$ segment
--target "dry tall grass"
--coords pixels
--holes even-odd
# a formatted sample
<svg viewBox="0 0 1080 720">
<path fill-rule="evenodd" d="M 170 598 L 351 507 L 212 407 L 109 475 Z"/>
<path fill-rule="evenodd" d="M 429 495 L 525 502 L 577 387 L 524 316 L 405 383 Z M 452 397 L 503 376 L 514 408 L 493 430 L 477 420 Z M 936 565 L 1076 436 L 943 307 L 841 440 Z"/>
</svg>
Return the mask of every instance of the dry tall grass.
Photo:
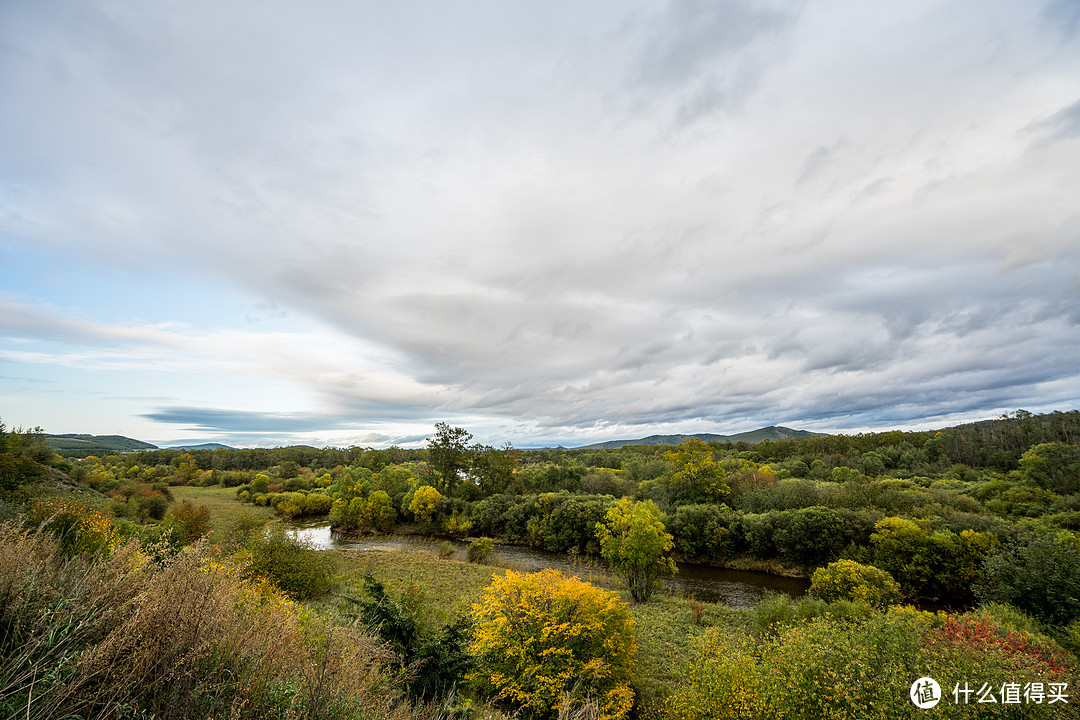
<svg viewBox="0 0 1080 720">
<path fill-rule="evenodd" d="M 0 526 L 0 717 L 50 719 L 79 716 L 88 720 L 151 717 L 161 720 L 196 718 L 250 719 L 289 718 L 321 720 L 416 717 L 433 713 L 412 708 L 403 701 L 399 678 L 384 669 L 392 664 L 392 654 L 364 628 L 332 626 L 267 584 L 245 581 L 242 568 L 227 559 L 214 559 L 202 544 L 165 559 L 131 541 L 102 554 L 65 558 L 52 536 L 27 533 L 8 523 Z"/>
</svg>

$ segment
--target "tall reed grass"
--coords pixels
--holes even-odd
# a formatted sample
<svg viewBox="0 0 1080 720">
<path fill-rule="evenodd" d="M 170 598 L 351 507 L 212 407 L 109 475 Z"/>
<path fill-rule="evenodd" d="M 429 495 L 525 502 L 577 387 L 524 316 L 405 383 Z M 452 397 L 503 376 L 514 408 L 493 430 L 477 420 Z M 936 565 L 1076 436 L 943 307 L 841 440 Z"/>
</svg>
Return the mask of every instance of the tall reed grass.
<svg viewBox="0 0 1080 720">
<path fill-rule="evenodd" d="M 57 539 L 44 532 L 31 533 L 8 522 L 0 526 L 0 718 L 50 719 L 79 717 L 88 720 L 153 717 L 157 720 L 219 718 L 232 720 L 286 718 L 321 720 L 422 717 L 437 711 L 409 706 L 403 699 L 401 680 L 392 670 L 393 654 L 362 625 L 334 626 L 288 598 L 266 581 L 245 580 L 245 568 L 197 543 L 176 554 L 155 552 L 132 539 L 93 554 L 69 554 Z"/>
</svg>

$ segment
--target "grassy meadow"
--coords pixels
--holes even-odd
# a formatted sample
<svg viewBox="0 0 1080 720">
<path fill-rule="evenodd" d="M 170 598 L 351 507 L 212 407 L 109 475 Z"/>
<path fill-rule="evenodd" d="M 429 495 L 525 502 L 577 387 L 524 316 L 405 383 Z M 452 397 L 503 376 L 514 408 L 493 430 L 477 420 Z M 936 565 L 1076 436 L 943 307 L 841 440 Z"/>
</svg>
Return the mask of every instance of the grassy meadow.
<svg viewBox="0 0 1080 720">
<path fill-rule="evenodd" d="M 277 516 L 272 508 L 241 504 L 237 501 L 235 489 L 217 486 L 204 487 L 188 486 L 176 486 L 169 489 L 176 503 L 190 502 L 194 505 L 204 505 L 209 511 L 211 533 L 210 540 L 217 540 L 224 537 L 239 524 L 254 522 L 266 522 Z"/>
</svg>

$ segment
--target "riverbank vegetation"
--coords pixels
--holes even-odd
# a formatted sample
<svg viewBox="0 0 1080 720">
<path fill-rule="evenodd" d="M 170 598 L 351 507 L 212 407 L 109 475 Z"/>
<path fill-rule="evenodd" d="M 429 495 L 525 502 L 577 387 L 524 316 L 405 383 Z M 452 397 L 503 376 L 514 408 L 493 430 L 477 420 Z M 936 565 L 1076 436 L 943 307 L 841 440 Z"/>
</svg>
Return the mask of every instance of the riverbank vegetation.
<svg viewBox="0 0 1080 720">
<path fill-rule="evenodd" d="M 112 515 L 138 523 L 163 521 L 178 487 L 230 488 L 248 507 L 287 518 L 328 516 L 337 529 L 352 533 L 406 531 L 458 537 L 490 537 L 559 552 L 600 554 L 597 526 L 621 499 L 653 503 L 661 512 L 676 560 L 810 575 L 816 569 L 843 558 L 890 572 L 910 602 L 935 601 L 959 606 L 976 602 L 975 588 L 996 586 L 1004 564 L 987 558 L 1046 549 L 1041 538 L 1080 531 L 1080 412 L 1033 415 L 1021 411 L 997 420 L 933 432 L 895 432 L 785 439 L 754 444 L 711 445 L 692 439 L 675 448 L 565 449 L 524 450 L 475 445 L 466 431 L 441 424 L 426 448 L 377 450 L 294 447 L 274 449 L 157 450 L 64 462 L 78 479 L 108 496 Z"/>
<path fill-rule="evenodd" d="M 440 424 L 427 448 L 147 451 L 70 461 L 42 449 L 33 432 L 0 432 L 2 548 L 0 552 L 0 707 L 6 716 L 53 717 L 181 717 L 179 706 L 201 717 L 495 717 L 520 711 L 538 718 L 590 711 L 639 717 L 916 717 L 907 691 L 916 677 L 935 676 L 944 688 L 940 716 L 1073 717 L 1075 704 L 1060 697 L 1076 687 L 1080 624 L 1080 413 L 1016 414 L 999 420 L 928 433 L 896 432 L 721 445 L 690 440 L 677 447 L 521 450 L 470 445 L 467 431 Z M 606 608 L 625 607 L 634 638 L 589 647 L 634 647 L 631 673 L 618 670 L 611 654 L 574 655 L 568 640 L 541 651 L 574 659 L 561 666 L 499 666 L 481 641 L 500 623 L 479 609 L 531 586 L 506 568 L 409 553 L 314 552 L 265 521 L 324 515 L 341 530 L 354 533 L 400 531 L 474 539 L 478 561 L 489 537 L 576 555 L 603 554 L 629 583 L 589 576 Z M 668 595 L 633 592 L 637 554 L 653 569 L 668 566 L 668 557 L 723 565 L 776 564 L 814 578 L 810 596 L 795 600 L 776 595 L 745 611 Z M 589 594 L 563 578 L 544 582 L 583 599 Z M 947 602 L 952 612 L 922 612 L 918 605 Z M 522 685 L 524 676 L 549 678 L 542 687 Z M 997 700 L 978 703 L 975 693 L 990 688 Z"/>
</svg>

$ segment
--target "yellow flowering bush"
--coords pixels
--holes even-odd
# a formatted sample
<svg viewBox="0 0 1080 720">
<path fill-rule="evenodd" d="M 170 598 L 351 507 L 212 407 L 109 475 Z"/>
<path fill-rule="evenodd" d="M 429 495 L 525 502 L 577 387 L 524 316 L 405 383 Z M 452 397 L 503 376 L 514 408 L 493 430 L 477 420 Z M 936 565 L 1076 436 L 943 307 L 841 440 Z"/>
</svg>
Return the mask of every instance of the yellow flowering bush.
<svg viewBox="0 0 1080 720">
<path fill-rule="evenodd" d="M 565 696 L 574 704 L 594 703 L 600 718 L 615 719 L 625 717 L 633 705 L 634 693 L 631 686 L 636 648 L 633 619 L 627 606 L 616 594 L 595 587 L 575 577 L 566 577 L 551 568 L 530 575 L 508 571 L 485 590 L 484 600 L 471 608 L 475 631 L 471 649 L 479 660 L 478 668 L 470 677 L 482 692 L 492 695 L 537 717 L 555 717 Z"/>
</svg>

